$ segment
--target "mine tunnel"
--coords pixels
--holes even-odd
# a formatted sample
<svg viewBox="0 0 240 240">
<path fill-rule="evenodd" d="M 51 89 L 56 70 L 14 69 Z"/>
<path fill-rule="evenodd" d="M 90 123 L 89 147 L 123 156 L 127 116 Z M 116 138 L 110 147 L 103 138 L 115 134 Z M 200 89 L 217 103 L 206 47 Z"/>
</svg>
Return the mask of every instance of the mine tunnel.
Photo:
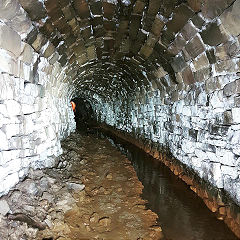
<svg viewBox="0 0 240 240">
<path fill-rule="evenodd" d="M 210 240 L 232 240 L 240 238 L 240 24 L 240 0 L 0 0 L 0 239 L 50 239 L 123 239 Z M 71 106 L 71 100 L 77 104 L 74 112 Z"/>
</svg>

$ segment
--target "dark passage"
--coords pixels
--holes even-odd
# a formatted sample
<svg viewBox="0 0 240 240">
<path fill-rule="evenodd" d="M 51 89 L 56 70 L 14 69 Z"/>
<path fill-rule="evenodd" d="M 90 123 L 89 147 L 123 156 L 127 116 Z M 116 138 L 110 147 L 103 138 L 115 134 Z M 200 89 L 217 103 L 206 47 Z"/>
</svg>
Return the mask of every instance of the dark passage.
<svg viewBox="0 0 240 240">
<path fill-rule="evenodd" d="M 95 118 L 93 110 L 91 104 L 86 100 L 82 98 L 78 97 L 71 100 L 76 104 L 76 108 L 74 112 L 75 116 L 75 120 L 78 127 L 78 128 L 82 130 L 85 129 L 85 130 L 91 126 L 94 126 L 96 121 Z"/>
<path fill-rule="evenodd" d="M 160 224 L 163 229 L 164 234 L 168 240 L 236 240 L 238 239 L 228 228 L 222 221 L 216 219 L 216 216 L 208 209 L 200 198 L 190 190 L 188 186 L 180 180 L 164 165 L 151 157 L 141 150 L 134 146 L 121 140 L 109 137 L 109 140 L 124 154 L 125 154 L 132 163 L 137 173 L 139 179 L 144 186 L 142 197 L 148 201 L 147 207 L 158 214 Z"/>
</svg>

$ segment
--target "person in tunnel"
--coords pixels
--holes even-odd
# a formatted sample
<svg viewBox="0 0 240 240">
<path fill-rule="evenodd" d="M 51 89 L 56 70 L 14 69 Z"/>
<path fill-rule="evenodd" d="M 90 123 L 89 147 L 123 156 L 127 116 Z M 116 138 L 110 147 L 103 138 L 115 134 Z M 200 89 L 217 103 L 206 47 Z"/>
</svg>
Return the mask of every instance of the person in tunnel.
<svg viewBox="0 0 240 240">
<path fill-rule="evenodd" d="M 74 112 L 75 116 L 75 120 L 77 125 L 77 128 L 80 130 L 85 130 L 89 131 L 90 128 L 94 126 L 94 112 L 90 103 L 86 100 L 82 98 L 76 98 L 71 101 L 72 108 Z"/>
<path fill-rule="evenodd" d="M 76 103 L 72 101 L 70 102 L 74 113 L 75 111 L 76 113 Z"/>
</svg>

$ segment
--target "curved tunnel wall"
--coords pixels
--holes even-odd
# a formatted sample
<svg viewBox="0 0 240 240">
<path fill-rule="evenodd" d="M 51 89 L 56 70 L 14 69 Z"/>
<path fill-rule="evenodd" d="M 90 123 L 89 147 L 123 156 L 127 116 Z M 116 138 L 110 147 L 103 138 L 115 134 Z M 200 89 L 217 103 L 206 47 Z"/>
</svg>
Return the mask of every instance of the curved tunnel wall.
<svg viewBox="0 0 240 240">
<path fill-rule="evenodd" d="M 75 97 L 83 97 L 90 101 L 99 120 L 117 128 L 148 139 L 163 147 L 169 148 L 176 158 L 192 168 L 201 176 L 220 188 L 227 190 L 236 201 L 240 202 L 240 151 L 240 107 L 239 103 L 240 85 L 239 81 L 240 21 L 238 13 L 240 8 L 240 0 L 177 0 L 171 1 L 145 0 L 113 0 L 99 1 L 91 0 L 27 1 L 1 0 L 0 50 L 1 68 L 1 84 L 13 92 L 11 99 L 2 92 L 1 107 L 8 108 L 5 114 L 2 110 L 0 115 L 4 120 L 1 126 L 1 133 L 5 142 L 1 148 L 1 152 L 12 152 L 16 150 L 36 149 L 38 134 L 48 127 L 53 128 L 53 134 L 57 135 L 51 149 L 59 145 L 59 139 L 69 134 L 74 128 L 73 114 L 69 105 L 69 100 Z M 0 164 L 5 170 L 1 180 L 13 175 L 13 170 L 7 168 L 4 161 L 9 158 L 4 157 Z M 43 153 L 50 152 L 45 133 L 42 133 L 40 144 Z M 29 117 L 35 132 L 25 134 L 23 125 Z M 39 152 L 34 151 L 34 160 L 30 159 L 26 169 L 32 164 L 42 162 Z M 19 131 L 9 135 L 9 123 L 19 125 Z M 25 113 L 25 105 L 34 100 L 35 109 Z M 15 111 L 11 117 L 11 104 L 19 105 L 19 112 Z M 0 187 L 2 195 L 12 186 L 5 184 Z M 19 171 L 24 167 L 20 165 L 15 173 L 15 183 L 21 175 Z M 32 141 L 32 147 L 25 147 L 24 136 Z M 39 113 L 49 120 L 39 124 Z M 17 147 L 13 139 L 21 139 L 21 147 Z M 19 159 L 24 162 L 29 156 L 21 155 Z M 11 38 L 11 44 L 5 44 Z M 5 76 L 12 80 L 5 81 Z M 16 85 L 19 81 L 23 85 Z"/>
<path fill-rule="evenodd" d="M 52 57 L 53 52 L 47 48 L 40 50 L 38 40 L 31 46 L 23 40 L 31 30 L 33 26 L 26 14 L 17 1 L 0 1 L 0 196 L 7 193 L 9 189 L 26 176 L 30 168 L 34 169 L 54 166 L 55 157 L 62 153 L 60 142 L 61 139 L 69 135 L 75 128 L 74 116 L 70 106 L 70 99 L 68 95 L 68 83 L 63 82 L 66 77 L 65 69 L 57 62 L 57 58 Z"/>
</svg>

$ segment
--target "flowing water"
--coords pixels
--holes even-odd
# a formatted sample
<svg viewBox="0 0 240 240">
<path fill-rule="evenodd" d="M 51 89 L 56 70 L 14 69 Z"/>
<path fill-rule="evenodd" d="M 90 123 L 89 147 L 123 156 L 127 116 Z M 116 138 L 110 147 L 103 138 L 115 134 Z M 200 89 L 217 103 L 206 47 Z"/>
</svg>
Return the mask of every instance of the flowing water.
<svg viewBox="0 0 240 240">
<path fill-rule="evenodd" d="M 159 222 L 163 229 L 164 234 L 168 240 L 236 240 L 238 239 L 228 228 L 222 221 L 218 220 L 214 214 L 208 209 L 200 198 L 193 192 L 189 188 L 186 184 L 179 179 L 162 163 L 154 159 L 138 148 L 128 143 L 108 137 L 109 141 L 119 149 L 124 154 L 125 154 L 132 163 L 139 179 L 144 186 L 142 197 L 148 201 L 147 207 L 156 213 L 159 218 Z"/>
</svg>

